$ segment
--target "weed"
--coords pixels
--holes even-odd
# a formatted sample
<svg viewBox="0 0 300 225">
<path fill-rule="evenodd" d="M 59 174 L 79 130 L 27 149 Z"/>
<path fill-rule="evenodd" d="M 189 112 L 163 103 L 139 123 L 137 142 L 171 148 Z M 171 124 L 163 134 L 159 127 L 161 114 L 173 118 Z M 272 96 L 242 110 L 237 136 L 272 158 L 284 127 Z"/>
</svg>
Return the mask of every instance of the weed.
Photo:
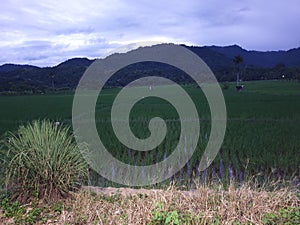
<svg viewBox="0 0 300 225">
<path fill-rule="evenodd" d="M 161 203 L 159 203 L 155 206 L 157 206 L 156 210 L 152 212 L 152 218 L 150 223 L 148 224 L 151 225 L 162 225 L 164 224 L 169 225 L 192 224 L 194 219 L 190 214 L 181 213 L 176 210 L 168 211 L 164 211 L 163 208 L 163 204 Z"/>
<path fill-rule="evenodd" d="M 300 207 L 285 207 L 287 208 L 283 208 L 279 209 L 279 211 L 266 214 L 263 220 L 263 223 L 266 225 L 275 225 L 279 224 L 286 225 L 296 225 L 300 224 Z"/>
</svg>

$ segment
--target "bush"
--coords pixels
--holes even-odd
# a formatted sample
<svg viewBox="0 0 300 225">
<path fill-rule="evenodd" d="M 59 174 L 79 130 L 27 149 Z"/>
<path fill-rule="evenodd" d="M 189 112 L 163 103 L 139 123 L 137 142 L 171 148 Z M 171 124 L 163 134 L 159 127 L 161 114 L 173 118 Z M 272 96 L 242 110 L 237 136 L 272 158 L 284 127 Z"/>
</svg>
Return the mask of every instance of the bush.
<svg viewBox="0 0 300 225">
<path fill-rule="evenodd" d="M 82 156 L 74 140 L 74 138 L 70 133 L 69 127 L 55 126 L 47 119 L 42 121 L 34 121 L 26 126 L 21 126 L 18 131 L 17 135 L 10 134 L 5 143 L 7 153 L 5 167 L 7 189 L 12 191 L 19 200 L 25 201 L 32 197 L 33 193 L 38 193 L 38 197 L 48 200 L 55 200 L 62 197 L 66 197 L 70 192 L 75 190 L 80 187 L 80 180 L 87 175 L 87 165 Z"/>
</svg>

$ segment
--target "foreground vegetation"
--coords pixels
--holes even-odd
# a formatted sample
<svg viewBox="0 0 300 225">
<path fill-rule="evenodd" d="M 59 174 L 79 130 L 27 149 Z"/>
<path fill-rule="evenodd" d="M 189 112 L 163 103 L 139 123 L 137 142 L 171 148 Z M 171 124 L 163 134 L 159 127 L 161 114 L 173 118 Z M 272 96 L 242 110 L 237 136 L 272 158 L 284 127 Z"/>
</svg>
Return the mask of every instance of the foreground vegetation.
<svg viewBox="0 0 300 225">
<path fill-rule="evenodd" d="M 1 148 L 2 157 L 1 162 L 1 166 L 4 170 L 6 187 L 13 195 L 12 197 L 24 202 L 31 200 L 32 196 L 37 195 L 38 198 L 52 200 L 59 199 L 68 195 L 70 191 L 72 191 L 81 186 L 80 179 L 84 179 L 87 172 L 87 165 L 82 156 L 70 132 L 68 127 L 57 126 L 47 120 L 35 121 L 30 124 L 20 127 L 16 135 L 12 134 L 8 136 Z"/>
<path fill-rule="evenodd" d="M 198 171 L 198 164 L 209 137 L 210 123 L 209 109 L 201 90 L 192 86 L 184 86 L 198 108 L 201 121 L 201 137 L 194 155 L 184 168 L 165 183 L 143 189 L 123 189 L 84 187 L 80 189 L 81 185 L 118 186 L 93 172 L 87 173 L 87 166 L 79 152 L 69 128 L 70 122 L 71 95 L 0 97 L 0 102 L 4 107 L 0 114 L 5 120 L 0 121 L 2 130 L 12 129 L 13 133 L 2 133 L 0 148 L 1 160 L 0 180 L 4 189 L 0 198 L 0 224 L 147 224 L 151 225 L 166 224 L 300 224 L 299 160 L 300 138 L 300 116 L 299 85 L 294 82 L 249 82 L 245 91 L 238 94 L 231 85 L 224 92 L 228 110 L 228 124 L 227 133 L 221 151 L 211 166 L 205 171 Z M 180 126 L 178 116 L 166 102 L 151 98 L 142 101 L 134 107 L 131 113 L 131 124 L 133 132 L 141 138 L 148 136 L 147 121 L 158 114 L 166 120 L 169 132 L 163 144 L 148 153 L 137 153 L 121 145 L 112 133 L 110 117 L 110 106 L 119 89 L 106 90 L 99 98 L 96 111 L 96 119 L 99 135 L 114 156 L 130 164 L 143 165 L 163 160 L 174 148 L 177 142 Z M 61 121 L 60 125 L 46 120 L 27 122 L 34 119 L 46 117 Z M 117 172 L 112 166 L 112 172 Z M 39 106 L 44 102 L 45 107 Z"/>
<path fill-rule="evenodd" d="M 300 223 L 300 198 L 299 193 L 286 189 L 269 192 L 263 189 L 253 189 L 247 185 L 237 188 L 232 184 L 227 191 L 218 186 L 210 187 L 199 187 L 192 191 L 178 191 L 175 187 L 171 186 L 166 190 L 124 189 L 99 189 L 83 190 L 75 194 L 70 198 L 50 204 L 43 204 L 42 202 L 34 201 L 26 205 L 22 205 L 17 202 L 10 202 L 4 195 L 1 200 L 2 215 L 0 213 L 0 224 L 72 224 L 76 225 L 95 224 L 146 224 L 150 225 L 169 224 L 192 224 L 190 225 L 213 224 L 217 225 L 226 224 L 251 224 L 255 225 L 259 224 L 272 225 L 283 224 L 296 225 Z"/>
</svg>

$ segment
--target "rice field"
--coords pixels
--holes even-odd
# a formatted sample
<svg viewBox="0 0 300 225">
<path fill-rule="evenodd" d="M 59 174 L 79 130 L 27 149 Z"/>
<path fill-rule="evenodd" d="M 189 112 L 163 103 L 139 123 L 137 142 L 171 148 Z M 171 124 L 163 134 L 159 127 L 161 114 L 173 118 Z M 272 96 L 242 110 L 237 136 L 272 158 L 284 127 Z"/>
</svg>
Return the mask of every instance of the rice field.
<svg viewBox="0 0 300 225">
<path fill-rule="evenodd" d="M 205 97 L 200 89 L 190 85 L 185 85 L 184 88 L 193 100 L 199 113 L 200 123 L 200 136 L 195 153 L 189 162 L 176 174 L 165 183 L 172 181 L 190 188 L 196 183 L 207 183 L 218 182 L 227 183 L 231 180 L 242 182 L 252 179 L 263 182 L 278 180 L 288 180 L 299 185 L 300 165 L 300 83 L 292 81 L 256 81 L 254 82 L 245 82 L 245 90 L 237 92 L 233 83 L 228 90 L 223 90 L 228 114 L 227 128 L 225 138 L 221 150 L 209 168 L 203 172 L 198 169 L 200 160 L 209 138 L 211 121 L 210 120 L 210 111 Z M 130 115 L 130 123 L 132 131 L 138 138 L 145 138 L 149 136 L 148 123 L 151 118 L 158 116 L 166 121 L 168 130 L 165 140 L 156 148 L 147 152 L 140 152 L 129 149 L 121 143 L 114 134 L 110 119 L 111 106 L 116 95 L 121 89 L 116 88 L 102 90 L 96 106 L 96 123 L 99 135 L 104 144 L 114 157 L 132 165 L 147 165 L 164 160 L 177 145 L 180 132 L 180 122 L 177 112 L 167 101 L 156 98 L 146 98 L 136 104 L 133 108 Z M 61 121 L 67 124 L 71 123 L 73 93 L 68 94 L 15 96 L 0 96 L 0 136 L 4 135 L 8 131 L 14 132 L 19 125 L 38 118 L 46 118 L 56 121 Z M 106 186 L 119 186 L 108 181 L 95 173 L 90 172 L 89 185 Z M 192 141 L 193 137 L 185 136 L 186 146 Z M 112 174 L 121 172 L 112 167 Z M 182 151 L 186 150 L 185 146 L 182 146 Z"/>
</svg>

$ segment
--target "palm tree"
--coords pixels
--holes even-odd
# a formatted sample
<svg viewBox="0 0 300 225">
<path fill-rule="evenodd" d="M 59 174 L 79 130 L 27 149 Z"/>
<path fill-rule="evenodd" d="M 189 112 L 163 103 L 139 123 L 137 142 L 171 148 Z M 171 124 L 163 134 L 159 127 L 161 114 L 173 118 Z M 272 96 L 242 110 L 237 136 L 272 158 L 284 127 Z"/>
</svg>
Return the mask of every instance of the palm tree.
<svg viewBox="0 0 300 225">
<path fill-rule="evenodd" d="M 240 66 L 243 62 L 243 57 L 240 55 L 238 55 L 234 57 L 233 62 L 235 65 L 237 69 L 237 84 L 235 85 L 239 86 L 240 74 Z"/>
</svg>

